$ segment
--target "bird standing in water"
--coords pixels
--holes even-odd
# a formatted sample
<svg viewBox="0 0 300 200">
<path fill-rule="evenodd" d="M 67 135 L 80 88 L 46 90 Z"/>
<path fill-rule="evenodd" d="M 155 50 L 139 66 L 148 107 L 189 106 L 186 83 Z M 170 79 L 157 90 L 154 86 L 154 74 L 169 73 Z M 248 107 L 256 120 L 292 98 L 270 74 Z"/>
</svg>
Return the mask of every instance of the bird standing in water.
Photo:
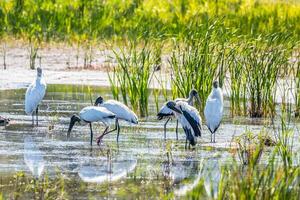
<svg viewBox="0 0 300 200">
<path fill-rule="evenodd" d="M 119 135 L 120 129 L 119 120 L 123 120 L 129 122 L 129 123 L 138 124 L 138 119 L 135 113 L 131 110 L 124 104 L 118 101 L 114 100 L 110 100 L 104 101 L 102 97 L 101 96 L 97 98 L 95 102 L 95 106 L 103 107 L 105 108 L 114 114 L 115 114 L 115 119 L 116 119 L 115 123 L 115 127 L 114 129 L 100 135 L 97 139 L 97 144 L 99 144 L 100 143 L 103 136 L 107 134 L 117 130 L 117 143 L 119 139 Z"/>
<path fill-rule="evenodd" d="M 172 119 L 174 116 L 174 111 L 168 108 L 166 104 L 168 103 L 165 103 L 161 108 L 157 114 L 158 120 L 167 119 L 167 120 L 164 125 L 164 138 L 166 141 L 166 126 L 170 119 Z M 178 98 L 173 101 L 176 102 L 185 102 L 189 105 L 193 106 L 194 102 L 194 98 L 196 99 L 199 104 L 200 104 L 200 98 L 198 92 L 194 89 L 192 89 L 189 94 L 189 97 L 187 98 Z M 176 138 L 178 141 L 178 120 L 176 120 Z"/>
<path fill-rule="evenodd" d="M 34 127 L 34 113 L 36 116 L 36 124 L 38 127 L 38 115 L 39 105 L 43 99 L 45 95 L 46 89 L 46 84 L 42 73 L 42 69 L 40 67 L 38 68 L 37 69 L 37 76 L 33 83 L 31 84 L 30 85 L 27 89 L 25 97 L 25 111 L 27 115 L 32 115 L 32 124 Z"/>
<path fill-rule="evenodd" d="M 223 96 L 221 88 L 220 89 L 218 81 L 213 82 L 213 87 L 212 91 L 208 97 L 206 103 L 205 110 L 204 108 L 204 113 L 206 120 L 206 124 L 208 128 L 211 133 L 211 142 L 215 142 L 215 134 L 220 125 L 222 119 L 223 111 Z"/>
</svg>

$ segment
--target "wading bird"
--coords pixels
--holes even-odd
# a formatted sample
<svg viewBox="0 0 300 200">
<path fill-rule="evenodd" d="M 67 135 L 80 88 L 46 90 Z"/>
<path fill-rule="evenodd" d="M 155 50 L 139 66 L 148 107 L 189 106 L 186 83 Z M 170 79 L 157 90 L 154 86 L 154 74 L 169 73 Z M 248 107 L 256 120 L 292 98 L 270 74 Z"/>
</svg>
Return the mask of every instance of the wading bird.
<svg viewBox="0 0 300 200">
<path fill-rule="evenodd" d="M 106 109 L 115 114 L 115 119 L 116 119 L 115 123 L 115 127 L 114 129 L 109 131 L 109 132 L 104 133 L 97 138 L 97 144 L 99 145 L 103 136 L 109 133 L 117 130 L 117 143 L 119 139 L 119 135 L 120 129 L 119 120 L 123 120 L 134 124 L 138 124 L 138 119 L 135 113 L 127 107 L 127 106 L 120 102 L 115 100 L 108 100 L 104 102 L 103 98 L 101 96 L 97 98 L 95 102 L 95 106 L 98 106 L 106 108 Z"/>
<path fill-rule="evenodd" d="M 187 148 L 187 141 L 189 141 L 189 145 L 195 146 L 197 141 L 196 142 L 196 137 L 201 137 L 201 118 L 197 109 L 192 106 L 188 105 L 188 103 L 180 101 L 178 102 L 172 101 L 168 101 L 166 105 L 168 108 L 174 111 L 174 114 L 177 119 L 182 126 L 186 135 L 186 141 L 185 148 Z"/>
<path fill-rule="evenodd" d="M 218 81 L 214 81 L 213 83 L 213 87 L 212 91 L 208 97 L 206 103 L 205 110 L 204 108 L 204 113 L 206 120 L 206 124 L 208 128 L 211 133 L 211 142 L 215 142 L 215 133 L 219 127 L 222 119 L 223 111 L 223 96 L 221 88 L 219 86 Z M 214 139 L 213 140 L 212 135 L 214 135 Z"/>
<path fill-rule="evenodd" d="M 161 108 L 157 114 L 158 120 L 166 119 L 167 117 L 167 120 L 164 125 L 164 138 L 166 141 L 166 126 L 169 121 L 173 116 L 174 118 L 174 112 L 170 109 L 167 107 L 166 102 Z M 189 94 L 189 97 L 187 98 L 178 98 L 174 100 L 176 103 L 182 101 L 180 102 L 185 102 L 192 106 L 193 106 L 194 102 L 193 103 L 194 97 L 198 102 L 200 105 L 200 98 L 198 92 L 194 89 L 192 89 Z M 178 141 L 178 120 L 176 120 L 176 138 Z"/>
<path fill-rule="evenodd" d="M 82 121 L 89 124 L 90 128 L 90 145 L 92 145 L 93 137 L 92 123 L 95 122 L 102 122 L 106 127 L 103 133 L 103 134 L 108 131 L 110 121 L 115 118 L 115 114 L 114 114 L 105 108 L 104 107 L 88 106 L 86 107 L 85 107 L 80 111 L 79 116 L 75 114 L 71 117 L 68 131 L 67 136 L 68 139 L 70 136 L 71 131 L 73 127 L 76 122 L 80 122 Z"/>
<path fill-rule="evenodd" d="M 27 115 L 32 115 L 32 125 L 34 125 L 34 112 L 36 116 L 36 124 L 38 127 L 38 108 L 40 103 L 43 99 L 45 95 L 46 89 L 46 84 L 42 73 L 42 69 L 41 68 L 37 68 L 37 76 L 33 83 L 28 87 L 26 92 L 25 99 L 25 111 Z"/>
</svg>

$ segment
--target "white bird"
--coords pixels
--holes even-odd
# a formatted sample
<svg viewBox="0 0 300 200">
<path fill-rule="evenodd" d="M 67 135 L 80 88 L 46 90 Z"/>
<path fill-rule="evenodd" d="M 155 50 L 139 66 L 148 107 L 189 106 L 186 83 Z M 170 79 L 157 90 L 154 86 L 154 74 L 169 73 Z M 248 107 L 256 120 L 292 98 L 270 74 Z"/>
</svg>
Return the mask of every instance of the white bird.
<svg viewBox="0 0 300 200">
<path fill-rule="evenodd" d="M 205 110 L 204 108 L 204 113 L 206 120 L 206 124 L 208 128 L 211 133 L 211 142 L 215 142 L 215 133 L 219 127 L 222 119 L 223 111 L 223 96 L 221 88 L 219 86 L 218 81 L 214 81 L 213 83 L 213 87 L 212 91 L 208 97 L 206 103 Z M 214 134 L 214 139 L 212 139 L 212 135 Z"/>
<path fill-rule="evenodd" d="M 36 125 L 38 125 L 38 108 L 40 103 L 43 99 L 45 95 L 46 89 L 46 84 L 42 73 L 42 69 L 41 68 L 37 68 L 37 76 L 33 83 L 28 87 L 26 92 L 25 99 L 25 111 L 27 115 L 32 115 L 32 125 L 34 125 L 34 112 L 36 116 Z"/>
<path fill-rule="evenodd" d="M 173 116 L 174 118 L 174 114 L 173 110 L 169 109 L 165 103 L 161 108 L 157 114 L 158 120 L 166 119 L 167 117 L 167 120 L 164 125 L 164 138 L 166 141 L 166 126 L 169 121 Z M 194 97 L 198 102 L 200 105 L 200 98 L 198 92 L 194 89 L 192 89 L 189 94 L 189 97 L 187 98 L 178 98 L 174 100 L 176 103 L 182 101 L 180 102 L 185 102 L 192 106 L 193 106 L 194 102 L 193 101 Z M 178 120 L 176 120 L 176 138 L 178 141 Z"/>
<path fill-rule="evenodd" d="M 93 122 L 102 122 L 106 127 L 103 134 L 108 131 L 110 121 L 115 118 L 115 114 L 114 114 L 105 108 L 103 107 L 92 106 L 89 106 L 85 107 L 80 111 L 79 116 L 75 114 L 72 116 L 70 122 L 67 136 L 69 139 L 71 131 L 75 123 L 78 122 L 85 121 L 83 122 L 89 123 L 91 133 L 90 138 L 90 144 L 92 145 L 93 136 L 92 125 Z"/>
<path fill-rule="evenodd" d="M 196 137 L 201 137 L 201 129 L 202 131 L 201 122 L 201 118 L 197 109 L 192 106 L 188 105 L 188 103 L 180 101 L 178 102 L 172 101 L 168 101 L 166 105 L 168 108 L 174 111 L 174 114 L 177 119 L 182 126 L 186 135 L 186 143 L 185 148 L 187 148 L 187 140 L 189 141 L 189 145 L 195 146 L 197 141 L 196 142 Z"/>
<path fill-rule="evenodd" d="M 97 98 L 95 102 L 95 106 L 98 106 L 106 108 L 106 109 L 115 114 L 116 117 L 114 118 L 116 119 L 115 128 L 104 134 L 107 134 L 117 130 L 117 141 L 118 143 L 120 129 L 119 120 L 123 120 L 134 124 L 138 124 L 138 119 L 135 113 L 127 107 L 127 106 L 120 102 L 115 100 L 108 100 L 104 102 L 103 98 L 101 96 Z M 102 135 L 98 137 L 97 142 L 99 144 L 101 139 L 103 136 Z"/>
</svg>

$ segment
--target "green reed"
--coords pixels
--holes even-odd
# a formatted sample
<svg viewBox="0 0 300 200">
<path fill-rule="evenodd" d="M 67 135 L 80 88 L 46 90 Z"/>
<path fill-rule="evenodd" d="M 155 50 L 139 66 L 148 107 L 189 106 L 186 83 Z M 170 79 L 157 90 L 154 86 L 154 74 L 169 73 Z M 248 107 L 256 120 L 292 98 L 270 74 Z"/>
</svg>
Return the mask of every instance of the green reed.
<svg viewBox="0 0 300 200">
<path fill-rule="evenodd" d="M 118 63 L 118 65 L 114 67 L 112 75 L 109 73 L 110 78 L 109 78 L 113 93 L 115 98 L 119 92 L 116 91 L 118 87 L 123 99 L 124 103 L 132 106 L 134 110 L 139 112 L 140 116 L 144 117 L 148 115 L 148 101 L 150 93 L 149 89 L 156 67 L 158 60 L 157 54 L 155 53 L 156 49 L 154 49 L 146 42 L 139 48 L 135 42 L 130 42 L 127 48 L 121 49 L 118 51 L 114 50 L 114 54 Z"/>
<path fill-rule="evenodd" d="M 178 41 L 175 42 L 175 46 L 173 51 L 170 57 L 169 62 L 171 69 L 171 83 L 173 98 L 178 97 L 184 97 L 188 96 L 189 92 L 194 87 L 198 92 L 201 99 L 202 103 L 201 107 L 204 108 L 205 102 L 212 88 L 212 84 L 214 80 L 219 80 L 222 85 L 226 67 L 225 61 L 229 55 L 226 52 L 225 45 L 217 43 L 214 38 L 214 33 L 216 29 L 213 23 L 204 33 L 204 36 L 195 36 L 194 40 L 192 35 L 190 40 L 186 40 L 182 43 Z"/>
<path fill-rule="evenodd" d="M 230 56 L 231 55 L 228 60 L 228 70 L 230 78 L 230 106 L 231 114 L 232 116 L 237 115 L 246 115 L 247 113 L 247 91 L 246 86 L 247 82 L 247 78 L 245 73 L 244 66 L 240 57 L 239 45 L 237 45 L 232 47 Z"/>
<path fill-rule="evenodd" d="M 298 117 L 300 116 L 300 61 L 298 60 L 295 67 L 294 66 L 295 72 L 295 101 L 295 106 L 296 104 L 295 112 L 295 116 Z M 300 54 L 299 51 L 296 55 L 296 59 L 299 59 L 300 58 Z"/>
<path fill-rule="evenodd" d="M 269 38 L 265 43 L 261 43 L 261 41 L 256 41 L 248 43 L 243 47 L 243 51 L 241 55 L 246 77 L 247 85 L 247 94 L 250 102 L 249 111 L 251 117 L 274 116 L 275 112 L 276 86 L 277 81 L 280 76 L 282 68 L 287 65 L 288 61 L 287 49 L 281 46 L 277 45 L 273 45 L 273 38 Z"/>
</svg>

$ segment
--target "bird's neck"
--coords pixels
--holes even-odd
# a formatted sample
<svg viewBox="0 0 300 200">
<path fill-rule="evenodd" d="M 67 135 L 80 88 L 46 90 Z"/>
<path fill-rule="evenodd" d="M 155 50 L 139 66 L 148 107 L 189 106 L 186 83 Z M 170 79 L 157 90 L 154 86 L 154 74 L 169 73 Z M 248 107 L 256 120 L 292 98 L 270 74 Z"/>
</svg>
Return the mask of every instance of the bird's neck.
<svg viewBox="0 0 300 200">
<path fill-rule="evenodd" d="M 223 101 L 223 97 L 222 92 L 220 88 L 214 88 L 212 92 L 212 97 L 217 99 L 221 101 Z"/>
<path fill-rule="evenodd" d="M 187 100 L 187 102 L 188 104 L 193 106 L 193 95 L 189 94 L 189 96 Z"/>
</svg>

